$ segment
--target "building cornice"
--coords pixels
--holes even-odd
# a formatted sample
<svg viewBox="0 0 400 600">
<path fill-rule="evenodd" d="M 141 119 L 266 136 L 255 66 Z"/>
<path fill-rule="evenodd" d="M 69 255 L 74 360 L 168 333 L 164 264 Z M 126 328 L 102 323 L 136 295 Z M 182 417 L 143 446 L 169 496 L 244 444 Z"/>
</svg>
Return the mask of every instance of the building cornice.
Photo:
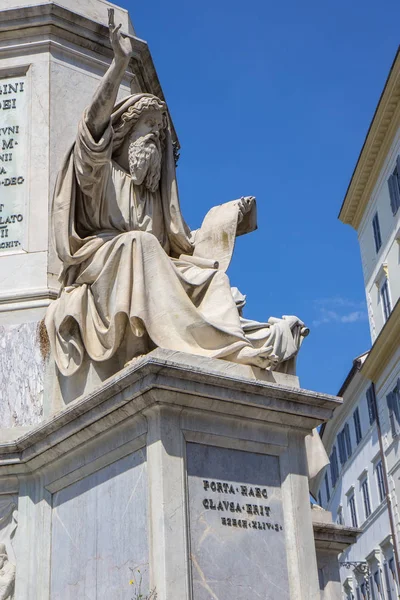
<svg viewBox="0 0 400 600">
<path fill-rule="evenodd" d="M 400 336 L 400 300 L 398 300 L 386 323 L 374 343 L 360 371 L 363 376 L 376 383 L 381 375 L 393 354 L 398 348 Z"/>
<path fill-rule="evenodd" d="M 364 212 L 396 134 L 400 124 L 400 49 L 398 49 L 383 91 L 368 131 L 349 185 L 340 211 L 339 218 L 343 223 L 351 225 L 355 230 L 359 228 Z"/>
</svg>

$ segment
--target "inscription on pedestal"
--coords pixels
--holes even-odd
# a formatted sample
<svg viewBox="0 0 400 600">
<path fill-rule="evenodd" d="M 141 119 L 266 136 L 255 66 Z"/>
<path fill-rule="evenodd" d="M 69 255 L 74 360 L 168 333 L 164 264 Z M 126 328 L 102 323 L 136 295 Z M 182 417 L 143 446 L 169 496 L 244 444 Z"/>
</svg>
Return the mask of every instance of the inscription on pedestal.
<svg viewBox="0 0 400 600">
<path fill-rule="evenodd" d="M 289 599 L 288 576 L 278 457 L 257 454 L 190 443 L 187 448 L 190 530 L 193 596 L 194 600 L 208 600 L 213 597 L 222 600 L 240 600 L 260 597 L 272 600 L 278 597 L 282 600 Z"/>
<path fill-rule="evenodd" d="M 251 530 L 255 529 L 260 531 L 273 530 L 278 532 L 283 530 L 281 523 L 275 523 L 270 520 L 266 521 L 263 519 L 272 517 L 271 512 L 271 507 L 264 504 L 255 503 L 248 503 L 249 500 L 268 500 L 268 493 L 266 488 L 255 487 L 244 485 L 236 486 L 228 482 L 203 480 L 204 490 L 214 492 L 218 495 L 214 498 L 204 498 L 203 505 L 206 510 L 215 510 L 222 513 L 233 513 L 232 517 L 221 516 L 221 524 L 230 527 L 236 527 Z M 233 500 L 226 499 L 226 495 L 231 496 L 239 496 Z M 259 518 L 263 520 L 256 520 Z"/>
<path fill-rule="evenodd" d="M 6 78 L 0 78 L 0 253 L 11 252 L 22 250 L 26 201 L 27 155 L 27 107 L 26 76 Z"/>
</svg>

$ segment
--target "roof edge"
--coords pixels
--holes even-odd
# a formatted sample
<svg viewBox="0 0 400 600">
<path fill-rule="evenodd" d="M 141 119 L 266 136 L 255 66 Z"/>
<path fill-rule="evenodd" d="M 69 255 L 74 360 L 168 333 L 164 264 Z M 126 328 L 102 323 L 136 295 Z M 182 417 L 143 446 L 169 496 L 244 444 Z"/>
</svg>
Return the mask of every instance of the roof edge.
<svg viewBox="0 0 400 600">
<path fill-rule="evenodd" d="M 382 149 L 388 147 L 388 140 L 392 141 L 393 136 L 398 128 L 393 126 L 393 121 L 400 123 L 400 47 L 399 45 L 382 92 L 370 124 L 361 150 L 344 198 L 338 217 L 343 223 L 351 225 L 354 229 L 358 228 L 368 200 L 369 192 L 375 183 L 376 177 L 371 177 L 372 172 L 376 172 L 387 154 Z"/>
</svg>

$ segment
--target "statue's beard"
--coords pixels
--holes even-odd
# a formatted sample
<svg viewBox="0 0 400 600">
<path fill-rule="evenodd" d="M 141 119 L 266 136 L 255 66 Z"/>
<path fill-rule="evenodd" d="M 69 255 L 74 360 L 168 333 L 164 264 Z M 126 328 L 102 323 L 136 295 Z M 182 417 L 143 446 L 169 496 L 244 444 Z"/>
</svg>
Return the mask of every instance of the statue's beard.
<svg viewBox="0 0 400 600">
<path fill-rule="evenodd" d="M 161 164 L 162 154 L 160 140 L 155 134 L 147 134 L 130 143 L 128 152 L 129 168 L 133 181 L 138 185 L 143 183 L 150 191 L 155 192 L 159 184 L 161 173 Z"/>
</svg>

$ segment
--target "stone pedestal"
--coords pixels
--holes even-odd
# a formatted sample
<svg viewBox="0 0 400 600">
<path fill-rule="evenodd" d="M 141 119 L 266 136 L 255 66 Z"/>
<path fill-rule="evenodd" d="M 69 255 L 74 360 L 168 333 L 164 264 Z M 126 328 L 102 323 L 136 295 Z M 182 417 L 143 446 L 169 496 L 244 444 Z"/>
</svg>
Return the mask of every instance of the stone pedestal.
<svg viewBox="0 0 400 600">
<path fill-rule="evenodd" d="M 143 576 L 142 593 L 156 588 L 158 600 L 248 600 L 259 597 L 268 600 L 317 600 L 320 596 L 312 519 L 309 504 L 307 468 L 304 438 L 317 425 L 329 418 L 340 399 L 292 387 L 289 375 L 285 385 L 259 380 L 249 367 L 159 349 L 142 358 L 18 438 L 0 445 L 0 484 L 4 500 L 19 527 L 10 536 L 10 527 L 0 528 L 0 543 L 5 543 L 10 561 L 16 563 L 16 599 L 67 599 L 126 600 L 132 599 L 131 569 L 139 568 Z"/>
</svg>

